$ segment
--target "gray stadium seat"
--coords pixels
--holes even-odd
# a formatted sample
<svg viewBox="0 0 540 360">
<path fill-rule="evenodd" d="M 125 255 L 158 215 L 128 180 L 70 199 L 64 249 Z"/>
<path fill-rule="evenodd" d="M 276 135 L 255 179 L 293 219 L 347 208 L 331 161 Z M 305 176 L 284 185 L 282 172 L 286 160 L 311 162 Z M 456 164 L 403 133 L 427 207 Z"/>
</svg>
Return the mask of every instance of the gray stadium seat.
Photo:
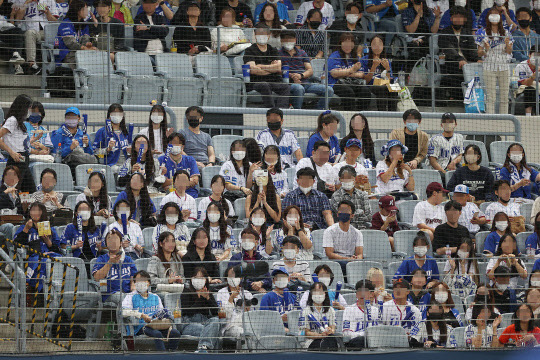
<svg viewBox="0 0 540 360">
<path fill-rule="evenodd" d="M 363 251 L 364 259 L 373 260 L 387 260 L 392 258 L 392 253 L 390 243 L 388 239 L 388 235 L 386 232 L 379 230 L 361 230 L 363 237 Z"/>
<path fill-rule="evenodd" d="M 394 233 L 394 245 L 396 252 L 401 252 L 407 254 L 407 256 L 414 256 L 413 247 L 413 241 L 416 235 L 419 230 L 401 230 Z M 430 245 L 427 254 L 429 256 L 433 256 L 433 249 L 430 240 Z"/>
<path fill-rule="evenodd" d="M 445 184 L 443 184 L 446 189 L 447 185 L 454 174 L 455 172 L 455 170 L 448 170 L 445 174 Z"/>
<path fill-rule="evenodd" d="M 289 167 L 291 168 L 287 168 L 285 171 L 287 174 L 287 176 L 289 184 L 289 190 L 292 191 L 296 182 L 296 168 L 294 167 Z"/>
<path fill-rule="evenodd" d="M 220 168 L 221 170 L 221 166 L 210 166 L 206 167 L 201 170 L 202 182 L 202 186 L 205 188 L 210 189 L 211 187 L 211 181 L 214 176 L 219 174 Z"/>
<path fill-rule="evenodd" d="M 245 84 L 243 80 L 238 77 L 233 77 L 233 72 L 230 66 L 230 63 L 227 57 L 223 55 L 203 55 L 195 57 L 196 70 L 198 74 L 202 75 L 206 83 L 205 85 L 204 104 L 206 106 L 237 107 L 245 107 Z"/>
<path fill-rule="evenodd" d="M 341 266 L 338 262 L 330 260 L 314 260 L 309 262 L 310 270 L 313 274 L 314 273 L 317 266 L 325 264 L 329 266 L 332 271 L 334 275 L 334 279 L 332 283 L 329 287 L 331 289 L 335 289 L 337 282 L 340 281 L 344 284 L 345 284 L 343 272 Z"/>
<path fill-rule="evenodd" d="M 400 326 L 380 325 L 379 326 L 371 327 L 366 330 L 367 343 L 369 348 L 408 348 L 409 346 L 408 337 L 405 329 Z"/>
<path fill-rule="evenodd" d="M 508 148 L 511 144 L 515 143 L 515 141 L 495 141 L 490 144 L 491 163 L 492 162 L 493 163 L 502 165 L 506 159 L 506 155 Z"/>
<path fill-rule="evenodd" d="M 281 349 L 293 350 L 297 348 L 298 344 L 295 337 L 290 336 L 286 336 L 285 328 L 279 312 L 275 311 L 255 310 L 256 311 L 244 312 L 243 315 L 244 319 L 243 323 L 244 329 L 244 334 L 246 337 L 246 344 L 249 350 L 283 350 Z"/>
<path fill-rule="evenodd" d="M 232 143 L 236 140 L 242 140 L 244 137 L 237 135 L 216 135 L 212 137 L 212 145 L 214 149 L 216 157 L 224 162 L 229 160 L 230 151 L 230 147 Z"/>
<path fill-rule="evenodd" d="M 488 152 L 486 146 L 483 142 L 474 140 L 464 140 L 464 148 L 465 148 L 469 145 L 477 145 L 480 149 L 482 157 L 482 161 L 481 161 L 480 165 L 485 167 L 489 167 L 489 157 Z"/>
<path fill-rule="evenodd" d="M 465 326 L 463 327 L 459 327 L 452 329 L 452 333 L 451 333 L 454 338 L 456 342 L 456 347 L 459 349 L 463 349 L 466 347 L 465 338 L 465 331 L 466 327 Z"/>
<path fill-rule="evenodd" d="M 395 261 L 388 264 L 388 272 L 386 275 L 386 287 L 390 289 L 392 288 L 392 279 L 399 267 L 402 263 L 402 261 Z"/>
<path fill-rule="evenodd" d="M 82 164 L 77 166 L 75 170 L 76 184 L 76 189 L 82 191 L 87 186 L 90 173 L 94 171 L 105 171 L 105 179 L 107 183 L 107 189 L 108 193 L 114 192 L 116 191 L 115 176 L 110 166 L 106 165 L 96 164 Z M 89 172 L 90 168 L 92 170 Z"/>
<path fill-rule="evenodd" d="M 76 63 L 76 67 L 74 70 L 75 91 L 77 100 L 82 103 L 121 103 L 122 99 L 123 81 L 122 77 L 114 73 L 114 67 L 107 52 L 103 51 L 78 51 L 75 53 Z"/>
<path fill-rule="evenodd" d="M 58 32 L 59 22 L 52 22 L 45 24 L 43 30 L 43 40 L 41 43 L 42 69 L 41 78 L 41 91 L 47 91 L 47 75 L 52 74 L 55 70 L 56 66 L 55 59 L 55 55 L 59 54 L 59 50 L 55 48 L 55 44 L 56 36 Z"/>
<path fill-rule="evenodd" d="M 526 241 L 528 237 L 528 236 L 533 234 L 533 232 L 521 232 L 516 235 L 516 240 L 518 249 L 521 254 L 526 254 Z"/>
<path fill-rule="evenodd" d="M 245 204 L 246 198 L 242 198 L 235 200 L 233 205 L 235 212 L 235 213 L 239 220 L 246 219 L 245 206 Z"/>
<path fill-rule="evenodd" d="M 78 194 L 72 194 L 68 196 L 67 196 L 66 200 L 64 205 L 65 205 L 72 209 L 75 209 L 76 201 L 76 197 L 77 199 Z"/>
<path fill-rule="evenodd" d="M 486 202 L 488 201 L 481 203 L 479 207 L 480 211 L 485 214 L 487 207 L 493 202 Z"/>
<path fill-rule="evenodd" d="M 155 76 L 149 54 L 139 52 L 119 52 L 116 56 L 115 61 L 118 73 L 122 75 L 124 80 L 124 95 L 123 104 L 146 105 L 151 101 L 156 100 L 161 103 L 163 91 L 166 85 L 166 81 L 163 77 Z"/>
<path fill-rule="evenodd" d="M 153 246 L 153 242 L 154 240 L 152 236 L 153 235 L 154 227 L 147 227 L 142 230 L 144 242 L 144 252 L 147 256 L 151 256 L 154 255 Z"/>
<path fill-rule="evenodd" d="M 416 169 L 412 171 L 415 181 L 415 187 L 414 191 L 418 196 L 419 200 L 427 200 L 426 190 L 427 186 L 432 182 L 436 182 L 441 183 L 442 180 L 440 174 L 437 170 L 421 169 Z"/>
<path fill-rule="evenodd" d="M 375 186 L 376 184 L 377 178 L 377 174 L 376 169 L 367 169 L 368 174 L 368 178 L 371 186 Z M 378 201 L 377 204 L 377 210 L 375 211 L 378 211 Z"/>
<path fill-rule="evenodd" d="M 322 80 L 322 79 L 324 75 L 325 61 L 326 63 L 325 59 L 312 59 L 311 62 L 312 67 L 313 71 L 313 77 L 317 78 Z M 324 82 L 325 81 L 321 82 L 324 83 Z"/>
<path fill-rule="evenodd" d="M 378 199 L 369 199 L 369 203 L 372 214 L 374 214 L 379 211 Z M 372 184 L 374 184 L 373 182 Z M 371 184 L 371 181 L 370 182 Z"/>
<path fill-rule="evenodd" d="M 401 222 L 408 224 L 412 226 L 412 221 L 414 213 L 414 209 L 416 205 L 421 201 L 418 200 L 409 200 L 405 201 L 402 201 L 397 204 L 398 210 L 398 220 Z"/>
<path fill-rule="evenodd" d="M 385 158 L 384 157 L 381 153 L 382 146 L 386 145 L 388 143 L 388 139 L 375 139 L 374 142 L 374 151 L 375 159 L 377 162 L 382 160 Z M 374 166 L 376 165 L 375 163 Z"/>
<path fill-rule="evenodd" d="M 327 259 L 326 253 L 324 248 L 323 247 L 323 238 L 324 230 L 320 229 L 312 232 L 311 232 L 313 247 L 313 254 L 315 258 L 323 259 Z"/>
<path fill-rule="evenodd" d="M 302 312 L 302 310 L 292 310 L 287 313 L 287 320 L 289 332 L 289 334 L 295 336 L 299 336 L 301 333 L 302 329 L 299 328 L 299 319 Z"/>
<path fill-rule="evenodd" d="M 383 270 L 383 263 L 376 261 L 363 260 L 361 261 L 357 261 L 349 262 L 346 267 L 347 277 L 347 283 L 354 287 L 358 281 L 367 279 L 367 274 L 370 268 L 376 267 Z"/>
<path fill-rule="evenodd" d="M 142 270 L 147 271 L 149 263 L 150 263 L 150 258 L 140 258 L 134 261 L 134 262 L 138 272 Z M 173 310 L 171 309 L 170 309 L 171 311 Z"/>
<path fill-rule="evenodd" d="M 305 158 L 306 155 L 307 147 L 309 141 L 309 137 L 298 137 L 297 139 L 302 152 L 302 154 Z"/>
<path fill-rule="evenodd" d="M 48 168 L 52 169 L 56 172 L 57 176 L 57 184 L 55 188 L 56 191 L 65 192 L 74 192 L 73 179 L 72 174 L 69 166 L 64 164 L 58 163 L 38 163 L 33 166 L 32 171 L 33 176 L 36 182 L 39 183 L 40 176 L 43 170 Z"/>
<path fill-rule="evenodd" d="M 533 204 L 532 202 L 527 202 L 529 203 L 522 203 L 520 206 L 520 214 L 525 217 L 525 224 L 531 224 L 531 216 Z"/>
</svg>

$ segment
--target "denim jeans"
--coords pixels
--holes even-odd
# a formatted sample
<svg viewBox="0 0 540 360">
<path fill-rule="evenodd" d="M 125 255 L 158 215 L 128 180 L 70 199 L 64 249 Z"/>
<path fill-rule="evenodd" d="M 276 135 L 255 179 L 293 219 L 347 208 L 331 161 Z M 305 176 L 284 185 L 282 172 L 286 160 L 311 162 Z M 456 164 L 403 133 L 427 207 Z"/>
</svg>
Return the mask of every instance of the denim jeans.
<svg viewBox="0 0 540 360">
<path fill-rule="evenodd" d="M 209 318 L 201 314 L 196 314 L 190 317 L 182 317 L 182 324 L 180 327 L 181 334 L 190 336 L 199 337 L 198 347 L 205 346 L 209 349 L 217 349 L 221 330 L 221 323 L 217 317 Z"/>
<path fill-rule="evenodd" d="M 302 84 L 292 83 L 290 89 L 291 97 L 290 101 L 294 109 L 301 109 L 302 107 L 304 95 L 306 93 L 313 93 L 319 96 L 320 98 L 317 105 L 317 109 L 325 109 L 325 93 L 328 88 L 328 97 L 329 101 L 333 97 L 334 93 L 333 88 L 329 86 L 327 88 L 324 84 L 312 83 L 306 83 Z"/>
<path fill-rule="evenodd" d="M 159 330 L 153 329 L 148 326 L 144 326 L 142 330 L 146 336 L 154 338 L 155 346 L 156 350 L 158 351 L 173 350 L 177 350 L 180 339 L 180 332 L 173 327 L 170 332 L 169 339 L 166 346 L 163 339 L 167 337 L 168 330 Z"/>
<path fill-rule="evenodd" d="M 398 31 L 398 27 L 397 24 L 393 18 L 386 18 L 387 17 L 380 19 L 380 20 L 376 25 L 376 30 L 379 32 L 393 32 L 394 34 L 388 34 L 390 33 L 385 34 L 385 46 L 387 47 L 391 46 L 391 43 L 396 32 Z"/>
</svg>

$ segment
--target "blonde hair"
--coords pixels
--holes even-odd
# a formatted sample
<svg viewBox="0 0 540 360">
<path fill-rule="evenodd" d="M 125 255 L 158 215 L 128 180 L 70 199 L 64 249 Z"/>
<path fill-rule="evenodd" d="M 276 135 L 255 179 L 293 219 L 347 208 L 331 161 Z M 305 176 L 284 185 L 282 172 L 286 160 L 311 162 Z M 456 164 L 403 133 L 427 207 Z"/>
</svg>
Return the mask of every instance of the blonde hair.
<svg viewBox="0 0 540 360">
<path fill-rule="evenodd" d="M 371 278 L 375 275 L 379 274 L 382 276 L 383 282 L 383 288 L 385 288 L 385 279 L 384 274 L 382 270 L 376 267 L 373 267 L 369 269 L 367 273 L 366 278 L 371 281 Z M 375 284 L 374 285 L 375 287 Z"/>
</svg>

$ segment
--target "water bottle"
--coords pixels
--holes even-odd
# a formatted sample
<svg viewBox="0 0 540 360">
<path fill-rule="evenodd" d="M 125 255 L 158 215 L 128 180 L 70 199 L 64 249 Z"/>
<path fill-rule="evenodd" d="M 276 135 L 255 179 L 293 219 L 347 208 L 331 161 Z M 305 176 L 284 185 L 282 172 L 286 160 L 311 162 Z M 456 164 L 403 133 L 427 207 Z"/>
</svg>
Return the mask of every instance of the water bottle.
<svg viewBox="0 0 540 360">
<path fill-rule="evenodd" d="M 54 160 L 55 163 L 61 163 L 61 143 L 59 143 L 55 153 Z"/>
<path fill-rule="evenodd" d="M 247 27 L 248 25 L 248 20 L 249 20 L 247 15 L 244 15 L 242 23 L 244 27 Z"/>
<path fill-rule="evenodd" d="M 67 244 L 66 249 L 66 256 L 68 256 L 68 257 L 72 256 L 72 249 L 71 244 Z"/>
<path fill-rule="evenodd" d="M 474 86 L 478 88 L 480 88 L 480 78 L 478 72 L 475 73 L 474 82 Z"/>
<path fill-rule="evenodd" d="M 451 256 L 451 252 L 449 244 L 447 244 L 446 247 L 446 256 L 449 257 Z"/>
<path fill-rule="evenodd" d="M 368 55 L 369 53 L 369 48 L 367 44 L 364 44 L 363 48 L 363 52 L 364 56 Z"/>
<path fill-rule="evenodd" d="M 406 85 L 406 79 L 405 70 L 404 72 L 403 67 L 401 67 L 401 69 L 398 73 L 398 82 L 401 88 L 404 88 Z"/>
<path fill-rule="evenodd" d="M 283 81 L 283 82 L 288 83 L 289 83 L 289 67 L 288 65 L 284 65 L 283 67 L 282 65 Z"/>
<path fill-rule="evenodd" d="M 251 65 L 245 64 L 243 65 L 242 66 L 242 72 L 244 80 L 244 82 L 249 83 L 250 81 L 250 66 Z"/>
<path fill-rule="evenodd" d="M 299 308 L 299 302 L 303 291 L 303 287 L 302 286 L 298 286 L 297 288 L 295 301 L 294 304 L 295 308 Z"/>
</svg>

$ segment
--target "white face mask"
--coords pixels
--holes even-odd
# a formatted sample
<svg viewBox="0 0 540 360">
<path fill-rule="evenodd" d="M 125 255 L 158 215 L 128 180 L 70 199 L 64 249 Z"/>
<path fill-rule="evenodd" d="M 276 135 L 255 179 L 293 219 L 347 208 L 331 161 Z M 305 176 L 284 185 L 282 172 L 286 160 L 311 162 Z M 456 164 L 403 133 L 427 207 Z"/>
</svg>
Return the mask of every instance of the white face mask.
<svg viewBox="0 0 540 360">
<path fill-rule="evenodd" d="M 358 20 L 359 19 L 359 15 L 355 14 L 349 14 L 345 16 L 347 17 L 346 18 L 347 22 L 351 24 L 355 24 Z"/>
<path fill-rule="evenodd" d="M 305 187 L 299 186 L 300 190 L 306 195 L 312 190 L 312 186 L 308 187 Z"/>
<path fill-rule="evenodd" d="M 266 45 L 268 43 L 269 37 L 268 35 L 257 35 L 255 36 L 256 40 L 256 43 L 260 45 Z"/>
<path fill-rule="evenodd" d="M 467 154 L 469 155 L 465 155 L 465 159 L 468 164 L 476 164 L 476 163 L 478 159 L 478 155 L 474 154 Z"/>
<path fill-rule="evenodd" d="M 503 6 L 505 2 L 505 0 L 495 0 L 495 4 L 498 6 Z"/>
<path fill-rule="evenodd" d="M 161 115 L 153 115 L 155 114 L 151 115 L 151 117 L 150 117 L 152 122 L 157 124 L 162 122 L 164 117 Z"/>
<path fill-rule="evenodd" d="M 297 217 L 293 216 L 287 216 L 286 219 L 287 223 L 292 226 L 296 226 L 298 219 Z"/>
<path fill-rule="evenodd" d="M 488 17 L 490 23 L 494 24 L 498 24 L 500 20 L 500 15 L 498 14 L 490 14 Z"/>
<path fill-rule="evenodd" d="M 243 250 L 248 251 L 249 251 L 255 248 L 255 243 L 251 242 L 253 241 L 245 240 L 242 241 L 242 246 Z"/>
<path fill-rule="evenodd" d="M 261 217 L 253 217 L 252 220 L 252 224 L 255 226 L 262 226 L 265 222 L 266 221 L 265 218 Z"/>
<path fill-rule="evenodd" d="M 540 287 L 540 280 L 531 280 L 531 286 L 536 287 Z"/>
<path fill-rule="evenodd" d="M 295 249 L 283 249 L 282 251 L 285 259 L 292 260 L 296 258 L 297 253 Z"/>
<path fill-rule="evenodd" d="M 288 278 L 284 277 L 279 277 L 275 282 L 275 287 L 281 289 L 283 289 L 287 287 L 288 282 Z"/>
<path fill-rule="evenodd" d="M 118 4 L 122 3 L 123 0 L 113 0 L 113 2 Z"/>
<path fill-rule="evenodd" d="M 286 42 L 282 44 L 283 48 L 288 51 L 290 51 L 295 47 L 295 43 L 293 42 Z"/>
<path fill-rule="evenodd" d="M 137 282 L 135 283 L 135 287 L 136 291 L 140 294 L 145 293 L 148 291 L 148 283 L 146 282 Z"/>
<path fill-rule="evenodd" d="M 344 190 L 348 191 L 354 188 L 354 181 L 348 181 L 346 182 L 342 182 L 342 186 Z"/>
<path fill-rule="evenodd" d="M 238 278 L 228 277 L 227 280 L 228 285 L 231 287 L 235 288 L 239 286 L 241 281 L 241 278 Z"/>
<path fill-rule="evenodd" d="M 173 225 L 177 223 L 179 216 L 177 215 L 166 215 L 166 221 L 169 225 Z"/>
<path fill-rule="evenodd" d="M 90 219 L 91 213 L 90 211 L 79 211 L 78 214 L 81 218 L 82 221 L 86 221 Z"/>
<path fill-rule="evenodd" d="M 523 154 L 522 153 L 516 154 L 512 154 L 511 152 L 510 157 L 509 155 L 511 161 L 515 164 L 520 163 L 523 158 Z"/>
<path fill-rule="evenodd" d="M 425 256 L 428 250 L 426 246 L 417 246 L 413 248 L 415 254 L 421 257 Z"/>
<path fill-rule="evenodd" d="M 508 286 L 508 284 L 502 284 L 496 283 L 496 287 L 500 290 L 504 292 L 505 291 L 507 290 Z"/>
<path fill-rule="evenodd" d="M 466 251 L 459 250 L 458 249 L 457 254 L 460 259 L 464 259 L 468 258 L 469 253 Z"/>
<path fill-rule="evenodd" d="M 496 226 L 497 230 L 501 231 L 501 232 L 506 230 L 508 226 L 508 222 L 506 221 L 496 221 L 495 224 L 495 228 Z"/>
<path fill-rule="evenodd" d="M 435 300 L 440 303 L 443 304 L 448 300 L 448 293 L 446 292 L 442 292 L 438 291 L 440 292 L 435 293 Z"/>
<path fill-rule="evenodd" d="M 277 164 L 277 160 L 270 162 L 265 160 L 266 165 L 269 166 L 275 166 Z"/>
<path fill-rule="evenodd" d="M 232 154 L 233 158 L 238 161 L 243 160 L 245 158 L 246 152 L 244 151 L 233 151 Z"/>
<path fill-rule="evenodd" d="M 455 6 L 459 6 L 464 7 L 466 6 L 466 0 L 456 0 L 455 2 Z"/>
<path fill-rule="evenodd" d="M 191 283 L 194 289 L 197 290 L 201 290 L 206 284 L 206 279 L 202 278 L 193 278 L 191 281 Z"/>
<path fill-rule="evenodd" d="M 182 146 L 176 145 L 174 146 L 172 146 L 171 151 L 170 150 L 171 155 L 177 155 L 181 154 L 182 150 Z"/>
<path fill-rule="evenodd" d="M 319 282 L 323 283 L 328 289 L 329 284 L 330 286 L 331 279 L 332 278 L 328 277 L 324 276 L 326 277 L 320 277 L 318 278 Z"/>
<path fill-rule="evenodd" d="M 123 118 L 123 114 L 119 113 L 114 113 L 116 114 L 111 114 L 110 117 L 111 122 L 115 124 L 119 124 L 122 120 Z"/>
<path fill-rule="evenodd" d="M 455 123 L 443 123 L 442 126 L 444 131 L 447 132 L 451 132 L 455 129 L 456 125 Z"/>
<path fill-rule="evenodd" d="M 317 295 L 312 295 L 312 299 L 315 304 L 322 304 L 324 301 L 326 296 L 323 294 L 315 294 Z"/>
<path fill-rule="evenodd" d="M 220 217 L 220 213 L 208 213 L 207 215 L 209 220 L 211 223 L 215 223 L 219 221 Z"/>
</svg>

